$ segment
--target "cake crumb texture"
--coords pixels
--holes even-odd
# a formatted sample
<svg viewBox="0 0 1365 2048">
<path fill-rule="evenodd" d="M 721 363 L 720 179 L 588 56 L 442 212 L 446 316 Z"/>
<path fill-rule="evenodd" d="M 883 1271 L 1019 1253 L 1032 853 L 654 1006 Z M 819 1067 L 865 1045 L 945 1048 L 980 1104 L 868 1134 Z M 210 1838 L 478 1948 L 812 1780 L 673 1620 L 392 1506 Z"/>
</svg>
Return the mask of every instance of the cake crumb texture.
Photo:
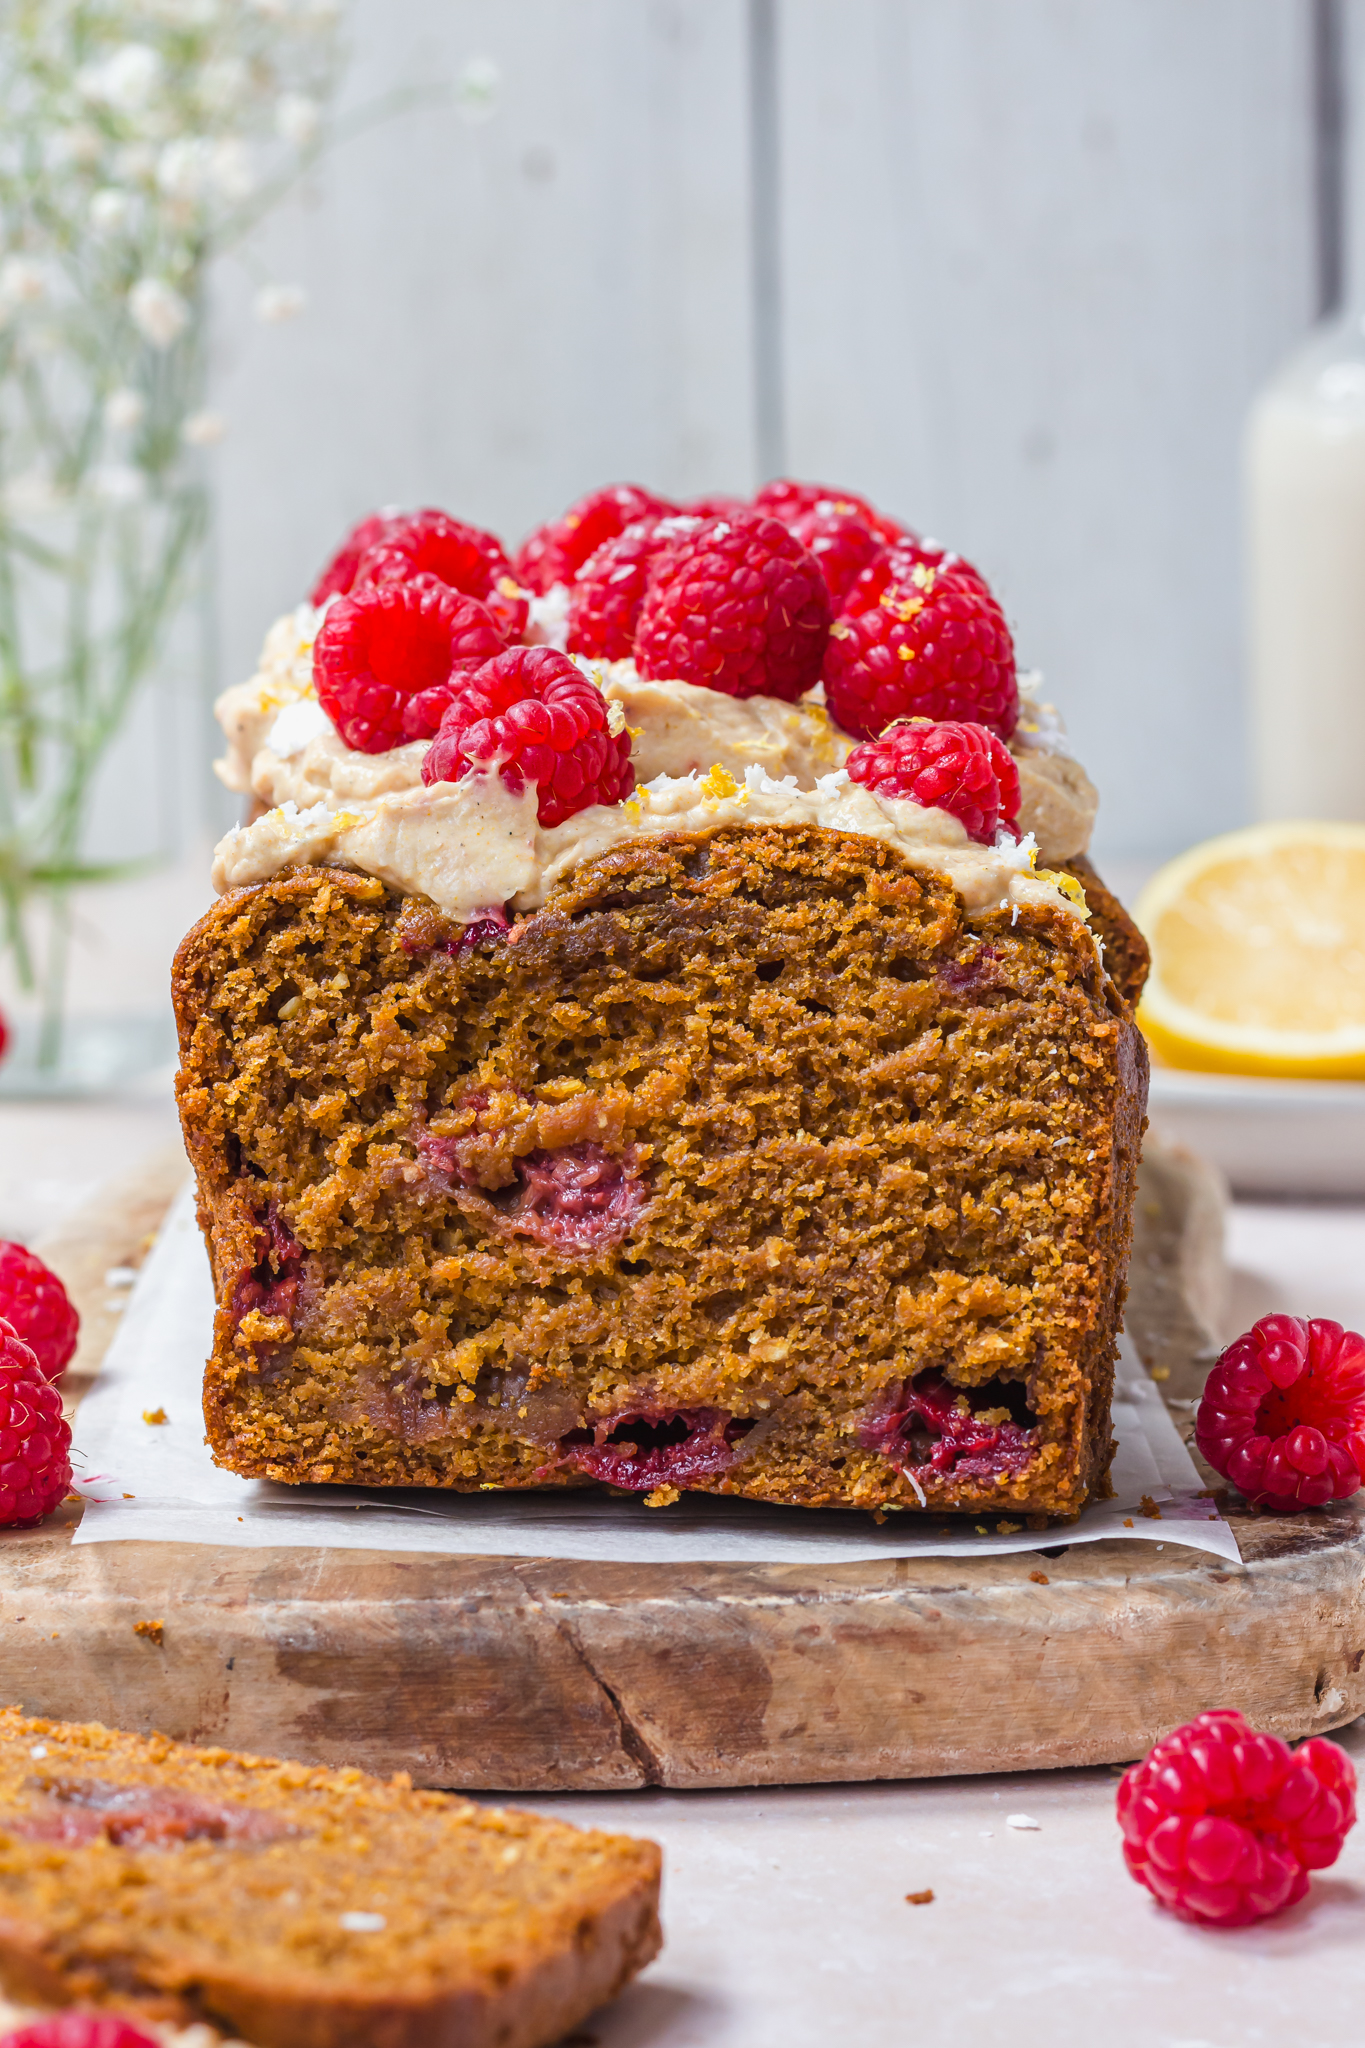
<svg viewBox="0 0 1365 2048">
<path fill-rule="evenodd" d="M 710 1491 L 796 1505 L 1075 1514 L 1106 1482 L 1113 1359 L 1123 1296 L 1146 1071 L 1141 1039 L 1082 922 L 1044 902 L 968 916 L 948 883 L 879 840 L 824 829 L 763 826 L 631 841 L 582 864 L 543 908 L 505 933 L 452 928 L 430 904 L 342 870 L 303 869 L 222 897 L 181 945 L 174 980 L 181 1041 L 180 1104 L 219 1301 L 204 1407 L 214 1456 L 236 1472 L 296 1481 L 456 1487 L 612 1484 Z"/>
<path fill-rule="evenodd" d="M 102 2004 L 176 2026 L 201 2022 L 265 2048 L 546 2048 L 619 1989 L 658 1952 L 659 1849 L 648 1841 L 589 1831 L 412 1787 L 403 1773 L 386 1783 L 353 1769 L 336 1771 L 43 1719 L 0 1709 L 0 1979 L 9 1998 L 26 2005 Z"/>
</svg>

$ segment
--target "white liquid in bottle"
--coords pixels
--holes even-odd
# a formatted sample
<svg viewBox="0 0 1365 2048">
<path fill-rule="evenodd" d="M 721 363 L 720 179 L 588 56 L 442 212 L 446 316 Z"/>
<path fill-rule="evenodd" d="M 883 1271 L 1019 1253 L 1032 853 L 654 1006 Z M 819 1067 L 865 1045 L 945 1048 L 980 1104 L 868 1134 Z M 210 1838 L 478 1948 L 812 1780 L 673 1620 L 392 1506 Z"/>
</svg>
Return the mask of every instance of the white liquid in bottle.
<svg viewBox="0 0 1365 2048">
<path fill-rule="evenodd" d="M 1365 318 L 1358 311 L 1319 330 L 1264 391 L 1252 410 L 1247 437 L 1248 552 L 1255 792 L 1258 817 L 1365 820 Z"/>
</svg>

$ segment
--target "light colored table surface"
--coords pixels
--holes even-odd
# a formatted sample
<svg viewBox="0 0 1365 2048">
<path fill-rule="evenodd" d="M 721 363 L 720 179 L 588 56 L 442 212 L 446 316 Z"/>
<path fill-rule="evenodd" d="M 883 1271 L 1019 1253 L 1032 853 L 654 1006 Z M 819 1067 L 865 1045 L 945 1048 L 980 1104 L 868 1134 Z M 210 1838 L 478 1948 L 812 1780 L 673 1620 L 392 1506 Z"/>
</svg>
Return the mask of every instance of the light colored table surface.
<svg viewBox="0 0 1365 2048">
<path fill-rule="evenodd" d="M 654 1835 L 666 1847 L 665 1953 L 642 1981 L 586 2030 L 604 2048 L 810 2048 L 819 2044 L 919 2044 L 928 2048 L 1248 2048 L 1365 2042 L 1365 1825 L 1301 1906 L 1262 1928 L 1219 1934 L 1186 1927 L 1161 1912 L 1123 1871 L 1108 1770 L 1017 1777 L 751 1792 L 558 1797 L 535 1803 L 566 1818 Z M 77 1106 L 0 1105 L 0 1233 L 36 1240 L 70 1214 L 99 1182 L 150 1157 L 175 1130 L 168 1088 L 149 1089 L 137 1100 Z M 1229 1226 L 1237 1328 L 1274 1308 L 1330 1316 L 1365 1329 L 1365 1208 L 1238 1203 Z M 1365 1769 L 1365 1722 L 1340 1737 Z M 1041 1822 L 1040 1832 L 1010 1831 L 1004 1816 L 1022 1811 Z M 909 1906 L 906 1892 L 934 1888 L 933 1905 Z"/>
</svg>

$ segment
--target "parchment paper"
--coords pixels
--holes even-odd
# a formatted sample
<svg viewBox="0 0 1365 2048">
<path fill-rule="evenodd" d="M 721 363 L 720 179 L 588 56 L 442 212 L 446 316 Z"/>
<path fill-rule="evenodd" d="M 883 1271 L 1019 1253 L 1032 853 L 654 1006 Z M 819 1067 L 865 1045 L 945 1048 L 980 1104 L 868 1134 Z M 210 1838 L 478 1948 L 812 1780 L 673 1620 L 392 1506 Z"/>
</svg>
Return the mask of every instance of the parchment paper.
<svg viewBox="0 0 1365 2048">
<path fill-rule="evenodd" d="M 990 1515 L 979 1527 L 969 1520 L 889 1513 L 880 1526 L 862 1511 L 811 1511 L 690 1495 L 661 1510 L 593 1490 L 461 1495 L 427 1489 L 381 1490 L 246 1481 L 215 1467 L 205 1443 L 201 1405 L 202 1367 L 211 1345 L 213 1298 L 208 1265 L 188 1188 L 173 1208 L 147 1261 L 98 1378 L 77 1414 L 76 1485 L 88 1504 L 73 1541 L 155 1540 L 254 1546 L 310 1546 L 634 1562 L 839 1563 L 908 1555 L 1003 1553 L 1131 1537 L 1193 1547 L 1238 1560 L 1236 1537 L 1208 1497 L 1156 1389 L 1125 1349 L 1113 1418 L 1119 1447 L 1112 1470 L 1114 1500 L 1088 1508 L 1076 1523 L 1039 1533 Z M 161 1409 L 169 1419 L 149 1425 L 143 1414 Z"/>
</svg>

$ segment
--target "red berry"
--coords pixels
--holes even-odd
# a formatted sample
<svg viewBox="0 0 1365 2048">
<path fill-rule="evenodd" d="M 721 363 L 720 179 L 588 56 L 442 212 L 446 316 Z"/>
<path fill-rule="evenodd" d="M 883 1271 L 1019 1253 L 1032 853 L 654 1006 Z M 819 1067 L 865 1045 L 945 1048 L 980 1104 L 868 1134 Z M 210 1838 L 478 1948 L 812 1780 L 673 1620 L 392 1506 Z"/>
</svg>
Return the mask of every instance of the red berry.
<svg viewBox="0 0 1365 2048">
<path fill-rule="evenodd" d="M 703 519 L 720 518 L 732 518 L 753 509 L 748 500 L 724 493 L 713 493 L 687 502 L 681 509 L 685 515 Z"/>
<path fill-rule="evenodd" d="M 0 1526 L 29 1526 L 59 1505 L 71 1485 L 71 1430 L 63 1417 L 60 1393 L 43 1376 L 36 1354 L 0 1316 Z"/>
<path fill-rule="evenodd" d="M 797 520 L 819 513 L 856 517 L 886 545 L 898 540 L 905 532 L 899 522 L 877 511 L 868 500 L 843 488 L 817 483 L 803 483 L 788 479 L 778 479 L 765 484 L 755 495 L 752 506 L 794 527 Z"/>
<path fill-rule="evenodd" d="M 557 583 L 572 584 L 583 565 L 602 543 L 618 535 L 629 525 L 648 516 L 662 517 L 678 509 L 667 501 L 636 485 L 616 485 L 594 491 L 578 501 L 560 518 L 535 530 L 524 542 L 516 558 L 516 572 L 520 582 L 536 594 L 544 594 Z"/>
<path fill-rule="evenodd" d="M 0 2048 L 158 2048 L 157 2040 L 116 2013 L 66 2009 L 24 2026 L 0 2038 Z"/>
<path fill-rule="evenodd" d="M 824 664 L 826 699 L 831 715 L 846 730 L 865 738 L 873 738 L 898 718 L 964 719 L 985 725 L 1007 741 L 1018 719 L 1018 698 L 1013 644 L 1001 612 L 985 590 L 944 570 L 917 568 L 906 582 L 888 584 L 875 608 L 858 614 L 846 613 L 833 624 Z"/>
<path fill-rule="evenodd" d="M 372 514 L 352 529 L 315 584 L 311 593 L 311 603 L 320 607 L 332 594 L 345 594 L 352 586 L 361 557 L 370 549 L 379 544 L 390 527 L 395 523 L 392 514 Z"/>
<path fill-rule="evenodd" d="M 818 680 L 831 618 L 829 594 L 817 563 L 782 523 L 759 512 L 708 522 L 673 542 L 656 557 L 637 627 L 634 655 L 642 677 L 654 679 L 677 678 L 740 698 L 763 694 L 794 702 Z"/>
<path fill-rule="evenodd" d="M 348 746 L 369 754 L 434 735 L 452 696 L 452 676 L 488 661 L 505 643 L 486 607 L 431 575 L 419 574 L 406 582 L 369 584 L 335 600 L 327 611 L 314 644 L 313 666 L 318 698 Z"/>
<path fill-rule="evenodd" d="M 478 762 L 498 763 L 504 782 L 515 792 L 531 781 L 539 788 L 538 822 L 549 828 L 591 805 L 623 802 L 635 785 L 628 731 L 610 731 L 608 704 L 595 684 L 564 654 L 546 647 L 508 649 L 462 681 L 423 763 L 423 782 L 457 781 Z"/>
<path fill-rule="evenodd" d="M 507 639 L 521 636 L 528 618 L 528 597 L 513 578 L 512 567 L 500 541 L 493 534 L 456 520 L 442 511 L 430 508 L 389 521 L 385 534 L 361 558 L 355 570 L 353 589 L 369 583 L 410 580 L 415 574 L 430 574 L 462 593 L 484 602 Z"/>
<path fill-rule="evenodd" d="M 988 729 L 976 723 L 915 720 L 892 725 L 879 739 L 854 747 L 845 764 L 849 776 L 875 793 L 945 810 L 959 819 L 972 839 L 993 846 L 1000 824 L 1017 834 L 1020 786 L 1017 768 L 1005 745 Z"/>
<path fill-rule="evenodd" d="M 568 653 L 612 660 L 626 659 L 632 653 L 638 617 L 647 587 L 651 566 L 658 554 L 673 540 L 698 528 L 699 520 L 686 516 L 639 520 L 597 549 L 582 567 L 570 591 L 567 640 Z"/>
<path fill-rule="evenodd" d="M 0 1011 L 0 1060 L 5 1056 L 9 1040 L 9 1031 L 4 1014 Z"/>
<path fill-rule="evenodd" d="M 1306 1893 L 1309 1871 L 1333 1864 L 1355 1819 L 1355 1769 L 1342 1749 L 1317 1737 L 1292 1752 L 1281 1739 L 1252 1731 L 1239 1712 L 1223 1710 L 1204 1713 L 1165 1737 L 1120 1780 L 1117 1810 L 1129 1872 L 1184 1919 L 1229 1926 L 1245 1925 L 1277 1912 Z"/>
<path fill-rule="evenodd" d="M 1207 1379 L 1196 1418 L 1196 1444 L 1209 1463 L 1241 1490 L 1251 1503 L 1284 1514 L 1355 1494 L 1365 1476 L 1365 1339 L 1330 1320 L 1274 1315 L 1263 1318 L 1223 1352 Z"/>
<path fill-rule="evenodd" d="M 41 1259 L 17 1242 L 0 1240 L 0 1313 L 35 1354 L 47 1380 L 57 1380 L 75 1352 L 80 1319 L 59 1277 Z"/>
<path fill-rule="evenodd" d="M 843 607 L 846 613 L 858 613 L 874 608 L 889 583 L 911 583 L 915 569 L 941 570 L 978 587 L 989 596 L 993 595 L 986 580 L 972 564 L 959 555 L 909 533 L 903 533 L 874 557 L 858 576 Z"/>
<path fill-rule="evenodd" d="M 788 527 L 811 552 L 821 567 L 836 615 L 842 611 L 858 578 L 885 550 L 883 540 L 857 511 L 821 504 L 793 516 Z"/>
</svg>

